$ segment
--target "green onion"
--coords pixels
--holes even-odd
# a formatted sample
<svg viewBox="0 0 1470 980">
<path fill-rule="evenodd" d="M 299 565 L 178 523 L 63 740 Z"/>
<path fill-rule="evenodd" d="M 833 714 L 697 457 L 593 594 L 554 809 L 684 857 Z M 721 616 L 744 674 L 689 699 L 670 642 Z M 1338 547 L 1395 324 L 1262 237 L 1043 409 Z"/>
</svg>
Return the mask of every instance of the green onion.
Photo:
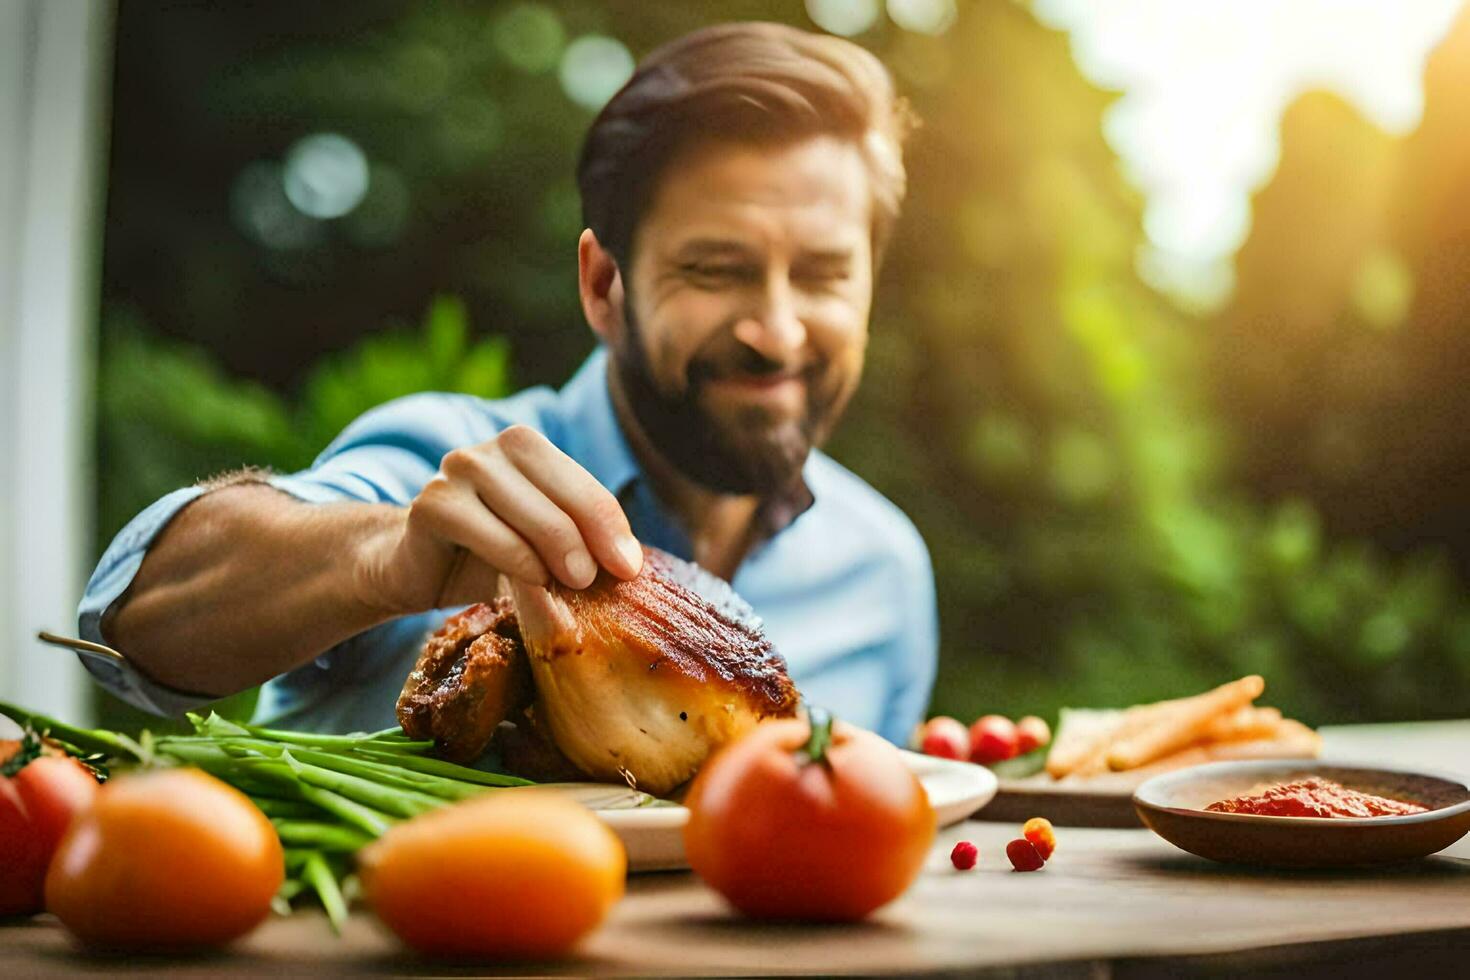
<svg viewBox="0 0 1470 980">
<path fill-rule="evenodd" d="M 315 847 L 322 850 L 354 852 L 372 842 L 373 836 L 358 830 L 340 825 L 308 820 L 276 818 L 271 821 L 282 843 L 286 845 Z"/>
<path fill-rule="evenodd" d="M 379 836 L 396 822 L 391 816 L 325 789 L 301 784 L 299 791 L 303 799 L 338 817 L 347 823 L 375 837 Z"/>
<path fill-rule="evenodd" d="M 388 814 L 401 817 L 413 817 L 443 805 L 443 801 L 418 791 L 386 787 L 371 780 L 326 769 L 319 766 L 299 761 L 289 750 L 280 756 L 299 780 L 309 785 L 332 791 Z"/>
<path fill-rule="evenodd" d="M 138 759 L 138 746 L 135 741 L 119 733 L 103 730 L 89 730 L 71 726 L 57 720 L 4 702 L 0 702 L 0 713 L 24 728 L 29 727 L 43 735 L 67 742 L 88 752 L 105 752 L 111 755 L 132 759 Z"/>
<path fill-rule="evenodd" d="M 319 819 L 322 815 L 322 809 L 303 801 L 252 795 L 251 800 L 266 816 L 274 818 L 293 819 Z"/>
<path fill-rule="evenodd" d="M 347 919 L 347 908 L 336 879 L 321 852 L 309 852 L 301 868 L 301 877 L 316 893 L 335 932 L 340 934 L 342 925 Z"/>
<path fill-rule="evenodd" d="M 379 760 L 393 760 L 393 764 L 400 768 L 456 780 L 492 787 L 505 788 L 534 785 L 532 781 L 510 775 L 488 772 L 429 757 L 402 757 L 360 745 L 352 751 L 353 755 Z"/>
</svg>

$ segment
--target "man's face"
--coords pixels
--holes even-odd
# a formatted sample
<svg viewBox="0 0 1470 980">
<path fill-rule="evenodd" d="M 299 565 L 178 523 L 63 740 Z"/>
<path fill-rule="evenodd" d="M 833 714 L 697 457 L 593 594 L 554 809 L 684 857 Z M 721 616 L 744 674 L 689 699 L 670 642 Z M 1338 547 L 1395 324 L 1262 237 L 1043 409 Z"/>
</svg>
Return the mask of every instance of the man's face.
<svg viewBox="0 0 1470 980">
<path fill-rule="evenodd" d="M 669 163 L 637 231 L 627 283 L 626 331 L 613 351 L 619 376 L 637 420 L 660 453 L 691 479 L 723 493 L 772 493 L 791 487 L 811 449 L 826 439 L 859 381 L 865 351 L 872 290 L 871 197 L 868 174 L 858 150 L 848 142 L 822 135 L 782 144 L 703 143 L 679 154 Z"/>
</svg>

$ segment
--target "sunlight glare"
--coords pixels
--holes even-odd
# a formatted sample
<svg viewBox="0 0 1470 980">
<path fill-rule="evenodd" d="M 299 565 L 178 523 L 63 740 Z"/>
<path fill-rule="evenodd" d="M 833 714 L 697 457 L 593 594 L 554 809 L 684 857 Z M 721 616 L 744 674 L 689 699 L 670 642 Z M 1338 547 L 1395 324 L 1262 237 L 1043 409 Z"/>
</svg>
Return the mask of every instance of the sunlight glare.
<svg viewBox="0 0 1470 980">
<path fill-rule="evenodd" d="M 1085 76 L 1102 87 L 1124 93 L 1104 117 L 1104 137 L 1122 159 L 1126 176 L 1146 195 L 1145 231 L 1149 242 L 1139 255 L 1139 272 L 1155 286 L 1190 308 L 1210 310 L 1228 299 L 1234 272 L 1224 270 L 1250 230 L 1250 196 L 1270 179 L 1279 158 L 1281 115 L 1306 90 L 1328 90 L 1347 100 L 1370 121 L 1395 136 L 1417 127 L 1423 108 L 1422 74 L 1427 56 L 1449 28 L 1463 0 L 1288 0 L 1108 0 L 1036 0 L 1034 11 L 1043 24 L 1069 32 L 1074 59 Z"/>
</svg>

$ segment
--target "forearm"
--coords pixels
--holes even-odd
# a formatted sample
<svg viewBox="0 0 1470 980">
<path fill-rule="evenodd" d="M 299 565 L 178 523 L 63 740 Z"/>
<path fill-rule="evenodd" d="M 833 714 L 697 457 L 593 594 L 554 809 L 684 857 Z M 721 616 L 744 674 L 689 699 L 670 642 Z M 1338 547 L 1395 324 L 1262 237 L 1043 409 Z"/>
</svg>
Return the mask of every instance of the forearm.
<svg viewBox="0 0 1470 980">
<path fill-rule="evenodd" d="M 369 554 L 385 550 L 401 533 L 404 511 L 397 507 L 363 504 L 307 505 L 262 484 L 228 486 L 203 496 L 182 511 L 151 546 L 131 586 L 103 622 L 104 637 L 154 680 L 189 692 L 223 695 L 245 689 L 304 663 L 342 641 L 398 613 L 372 587 Z"/>
</svg>

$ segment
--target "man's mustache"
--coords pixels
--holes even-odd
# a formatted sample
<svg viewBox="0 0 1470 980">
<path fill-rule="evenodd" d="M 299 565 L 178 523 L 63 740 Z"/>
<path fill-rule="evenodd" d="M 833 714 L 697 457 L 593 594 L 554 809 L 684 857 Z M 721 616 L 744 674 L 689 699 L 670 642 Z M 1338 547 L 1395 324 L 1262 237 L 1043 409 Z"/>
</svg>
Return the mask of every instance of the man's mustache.
<svg viewBox="0 0 1470 980">
<path fill-rule="evenodd" d="M 751 348 L 743 348 L 730 356 L 722 358 L 698 358 L 690 362 L 687 372 L 688 385 L 692 389 L 699 387 L 702 383 L 738 377 L 761 377 L 786 375 L 807 380 L 821 373 L 822 365 L 818 362 L 788 363 L 771 359 Z"/>
</svg>

